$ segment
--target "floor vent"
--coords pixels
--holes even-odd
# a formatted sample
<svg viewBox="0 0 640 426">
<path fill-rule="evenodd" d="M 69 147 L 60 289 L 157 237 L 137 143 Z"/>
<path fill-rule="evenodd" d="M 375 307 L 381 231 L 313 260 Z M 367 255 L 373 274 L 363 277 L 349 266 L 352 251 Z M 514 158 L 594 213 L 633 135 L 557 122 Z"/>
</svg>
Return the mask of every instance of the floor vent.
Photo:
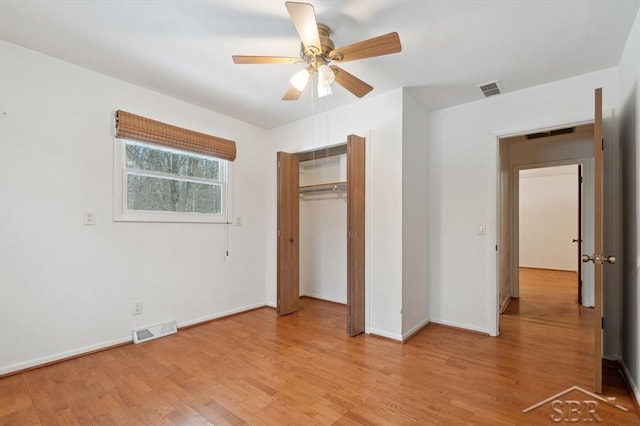
<svg viewBox="0 0 640 426">
<path fill-rule="evenodd" d="M 136 344 L 172 334 L 177 333 L 177 324 L 175 320 L 156 325 L 135 330 L 133 330 L 133 340 Z"/>
<path fill-rule="evenodd" d="M 485 97 L 488 97 L 500 94 L 501 92 L 499 87 L 498 86 L 498 81 L 494 81 L 494 82 L 487 83 L 479 86 Z"/>
</svg>

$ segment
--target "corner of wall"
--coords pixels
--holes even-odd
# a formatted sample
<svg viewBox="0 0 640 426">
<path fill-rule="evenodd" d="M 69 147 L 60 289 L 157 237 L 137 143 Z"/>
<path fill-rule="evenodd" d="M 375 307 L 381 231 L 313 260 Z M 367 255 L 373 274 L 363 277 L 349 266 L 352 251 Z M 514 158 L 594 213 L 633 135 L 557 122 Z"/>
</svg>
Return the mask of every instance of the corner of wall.
<svg viewBox="0 0 640 426">
<path fill-rule="evenodd" d="M 404 87 L 403 91 L 402 110 L 402 330 L 403 340 L 415 333 L 429 322 L 428 279 L 428 245 L 427 238 L 428 216 L 427 174 L 427 142 L 428 136 L 427 111 Z"/>
</svg>

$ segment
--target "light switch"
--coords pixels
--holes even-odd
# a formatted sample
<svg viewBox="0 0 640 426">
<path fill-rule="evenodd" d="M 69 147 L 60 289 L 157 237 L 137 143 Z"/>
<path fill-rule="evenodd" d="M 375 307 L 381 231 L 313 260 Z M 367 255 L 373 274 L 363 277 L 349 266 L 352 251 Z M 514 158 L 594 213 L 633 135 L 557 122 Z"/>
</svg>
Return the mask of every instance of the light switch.
<svg viewBox="0 0 640 426">
<path fill-rule="evenodd" d="M 483 223 L 482 223 L 478 226 L 477 231 L 477 235 L 486 235 L 486 225 Z"/>
<path fill-rule="evenodd" d="M 237 216 L 236 219 L 236 226 L 242 226 L 241 216 Z"/>
<path fill-rule="evenodd" d="M 83 225 L 96 225 L 96 212 L 92 210 L 88 210 L 83 212 L 82 219 L 83 221 Z"/>
</svg>

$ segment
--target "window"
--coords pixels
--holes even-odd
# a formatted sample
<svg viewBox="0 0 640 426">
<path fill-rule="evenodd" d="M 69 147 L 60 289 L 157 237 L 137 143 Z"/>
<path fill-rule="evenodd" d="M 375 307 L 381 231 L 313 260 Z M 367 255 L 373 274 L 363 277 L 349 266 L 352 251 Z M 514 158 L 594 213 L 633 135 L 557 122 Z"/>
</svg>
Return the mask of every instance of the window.
<svg viewBox="0 0 640 426">
<path fill-rule="evenodd" d="M 208 222 L 223 223 L 227 221 L 229 205 L 228 200 L 230 162 L 219 158 L 125 139 L 117 139 L 115 158 L 115 220 L 124 221 L 183 222 Z"/>
</svg>

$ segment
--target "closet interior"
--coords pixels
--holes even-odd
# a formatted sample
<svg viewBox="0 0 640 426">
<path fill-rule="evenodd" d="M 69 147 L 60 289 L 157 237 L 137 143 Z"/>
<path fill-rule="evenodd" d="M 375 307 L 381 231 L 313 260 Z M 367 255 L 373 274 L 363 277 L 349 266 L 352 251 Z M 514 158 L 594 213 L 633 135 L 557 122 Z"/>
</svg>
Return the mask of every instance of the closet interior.
<svg viewBox="0 0 640 426">
<path fill-rule="evenodd" d="M 345 304 L 347 303 L 347 145 L 344 144 L 311 152 L 298 153 L 299 166 L 300 262 L 300 295 Z"/>
</svg>

